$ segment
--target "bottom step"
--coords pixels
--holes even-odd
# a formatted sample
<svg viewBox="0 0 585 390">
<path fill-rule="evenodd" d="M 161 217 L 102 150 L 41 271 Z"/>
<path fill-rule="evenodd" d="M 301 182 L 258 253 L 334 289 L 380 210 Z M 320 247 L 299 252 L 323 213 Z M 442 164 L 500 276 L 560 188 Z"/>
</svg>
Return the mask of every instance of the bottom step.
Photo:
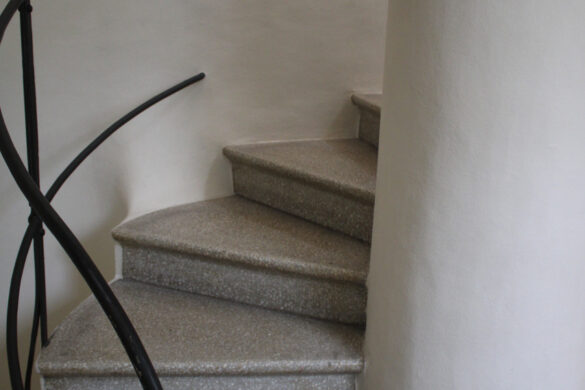
<svg viewBox="0 0 585 390">
<path fill-rule="evenodd" d="M 354 389 L 354 376 L 363 369 L 362 347 L 363 333 L 360 328 L 297 316 L 129 281 L 117 281 L 112 287 L 138 332 L 166 389 Z M 131 364 L 101 308 L 92 296 L 80 306 L 56 329 L 48 347 L 43 349 L 37 365 L 44 381 L 44 388 L 52 390 L 71 389 L 140 389 Z"/>
<path fill-rule="evenodd" d="M 293 390 L 316 389 L 322 390 L 337 389 L 355 389 L 355 380 L 354 375 L 323 375 L 319 376 L 275 376 L 253 377 L 198 377 L 194 378 L 186 377 L 177 377 L 173 378 L 161 377 L 161 383 L 164 389 L 181 389 L 214 390 L 218 389 L 231 390 Z M 79 377 L 70 378 L 45 378 L 43 389 L 48 390 L 143 390 L 140 384 L 136 378 L 91 377 L 83 378 Z"/>
</svg>

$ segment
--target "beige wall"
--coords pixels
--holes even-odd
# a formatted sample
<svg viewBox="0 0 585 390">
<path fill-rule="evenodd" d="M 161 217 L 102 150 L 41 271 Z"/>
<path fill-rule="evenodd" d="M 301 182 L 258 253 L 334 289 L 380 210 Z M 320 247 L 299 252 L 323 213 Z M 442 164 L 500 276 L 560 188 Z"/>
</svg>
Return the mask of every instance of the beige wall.
<svg viewBox="0 0 585 390">
<path fill-rule="evenodd" d="M 390 0 L 381 138 L 371 267 L 368 282 L 369 288 L 365 385 L 368 390 L 412 390 L 585 389 L 585 22 L 585 1 L 533 1 Z"/>
<path fill-rule="evenodd" d="M 243 0 L 181 0 L 75 1 L 33 1 L 43 185 L 45 189 L 62 168 L 96 134 L 134 106 L 172 84 L 203 70 L 209 75 L 205 81 L 165 101 L 128 125 L 84 164 L 56 198 L 54 204 L 109 279 L 114 275 L 113 244 L 109 230 L 126 218 L 166 206 L 229 194 L 231 190 L 229 166 L 219 153 L 225 144 L 261 140 L 346 136 L 353 135 L 357 114 L 348 101 L 351 90 L 381 90 L 386 0 L 299 0 L 295 1 Z M 11 269 L 26 222 L 27 208 L 4 165 L 0 164 L 0 341 L 3 355 L 0 359 L 0 389 L 9 387 L 5 356 L 5 309 Z M 16 142 L 23 151 L 24 139 L 17 22 L 8 29 L 0 53 L 0 105 Z M 90 292 L 53 239 L 47 239 L 49 313 L 52 327 Z M 28 337 L 28 325 L 32 310 L 32 275 L 28 269 L 23 283 L 21 339 Z"/>
</svg>

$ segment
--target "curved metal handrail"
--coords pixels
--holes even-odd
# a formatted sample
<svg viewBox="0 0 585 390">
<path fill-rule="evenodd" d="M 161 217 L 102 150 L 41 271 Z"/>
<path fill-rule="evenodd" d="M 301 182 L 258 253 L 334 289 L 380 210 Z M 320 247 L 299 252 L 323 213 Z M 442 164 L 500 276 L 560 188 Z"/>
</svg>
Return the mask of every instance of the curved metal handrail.
<svg viewBox="0 0 585 390">
<path fill-rule="evenodd" d="M 140 105 L 107 128 L 76 156 L 57 178 L 45 195 L 39 190 L 37 179 L 27 171 L 13 144 L 0 109 L 0 151 L 14 179 L 29 202 L 33 212 L 19 250 L 12 275 L 7 314 L 7 352 L 12 385 L 15 390 L 23 389 L 17 342 L 17 317 L 20 286 L 25 263 L 32 242 L 36 235 L 43 235 L 42 226 L 43 222 L 50 229 L 76 266 L 108 316 L 126 350 L 144 389 L 162 389 L 159 379 L 137 334 L 126 314 L 105 280 L 79 241 L 52 207 L 50 203 L 61 187 L 81 163 L 107 139 L 125 124 L 148 108 L 182 89 L 203 79 L 205 75 L 200 73 L 164 91 Z M 7 26 L 19 7 L 30 14 L 31 9 L 28 0 L 10 0 L 0 16 L 0 44 Z M 42 312 L 43 308 L 37 300 L 33 317 L 33 326 L 31 334 L 31 343 L 27 367 L 25 388 L 29 388 L 34 350 L 39 323 L 43 321 Z M 34 124 L 36 132 L 36 104 L 33 98 L 33 102 L 25 101 L 28 109 L 34 109 Z M 32 85 L 34 99 L 34 69 L 30 80 L 24 82 Z M 29 63 L 32 69 L 32 42 Z M 42 294 L 44 294 L 44 267 L 43 274 Z M 35 270 L 38 265 L 35 256 Z M 40 291 L 37 284 L 37 298 Z M 28 32 L 32 40 L 32 32 Z"/>
</svg>

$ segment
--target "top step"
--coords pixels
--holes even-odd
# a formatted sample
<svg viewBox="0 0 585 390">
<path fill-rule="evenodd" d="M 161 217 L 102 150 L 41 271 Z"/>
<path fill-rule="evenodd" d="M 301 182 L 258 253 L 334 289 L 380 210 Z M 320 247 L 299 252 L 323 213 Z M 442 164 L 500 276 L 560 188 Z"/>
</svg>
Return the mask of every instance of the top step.
<svg viewBox="0 0 585 390">
<path fill-rule="evenodd" d="M 381 114 L 382 94 L 356 94 L 358 93 L 352 95 L 352 101 L 355 105 L 359 107 L 370 111 L 379 115 Z"/>
<path fill-rule="evenodd" d="M 360 111 L 359 138 L 371 144 L 376 147 L 378 147 L 379 140 L 380 122 L 381 112 L 382 94 L 354 94 L 352 97 L 352 102 L 357 106 Z"/>
</svg>

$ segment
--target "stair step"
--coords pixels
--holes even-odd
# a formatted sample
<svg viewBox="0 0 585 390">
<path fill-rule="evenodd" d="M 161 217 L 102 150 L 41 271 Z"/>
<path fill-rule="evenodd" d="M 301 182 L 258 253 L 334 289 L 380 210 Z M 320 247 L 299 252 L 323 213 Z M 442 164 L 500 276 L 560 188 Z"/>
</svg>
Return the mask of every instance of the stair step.
<svg viewBox="0 0 585 390">
<path fill-rule="evenodd" d="M 129 281 L 117 281 L 111 286 L 135 327 L 166 389 L 202 388 L 209 389 L 243 388 L 250 389 L 276 388 L 281 389 L 354 389 L 354 375 L 363 369 L 362 347 L 363 335 L 359 328 L 259 308 Z M 77 389 L 99 390 L 116 388 L 140 389 L 129 359 L 96 300 L 92 296 L 75 310 L 55 331 L 48 346 L 42 350 L 37 366 L 44 380 L 45 390 Z"/>
<path fill-rule="evenodd" d="M 359 138 L 373 145 L 377 148 L 379 141 L 381 111 L 382 95 L 380 94 L 354 94 L 352 97 L 352 102 L 357 106 L 360 111 Z"/>
<path fill-rule="evenodd" d="M 224 147 L 224 154 L 232 162 L 233 170 L 234 191 L 238 194 L 366 241 L 371 241 L 371 236 L 375 190 L 377 152 L 372 146 L 357 139 L 278 142 Z"/>
<path fill-rule="evenodd" d="M 315 317 L 350 323 L 365 323 L 366 290 L 365 285 L 369 259 L 369 246 L 360 241 L 241 197 L 234 196 L 225 198 L 189 204 L 155 212 L 126 223 L 114 229 L 113 235 L 123 246 L 123 277 L 158 285 Z"/>
</svg>

